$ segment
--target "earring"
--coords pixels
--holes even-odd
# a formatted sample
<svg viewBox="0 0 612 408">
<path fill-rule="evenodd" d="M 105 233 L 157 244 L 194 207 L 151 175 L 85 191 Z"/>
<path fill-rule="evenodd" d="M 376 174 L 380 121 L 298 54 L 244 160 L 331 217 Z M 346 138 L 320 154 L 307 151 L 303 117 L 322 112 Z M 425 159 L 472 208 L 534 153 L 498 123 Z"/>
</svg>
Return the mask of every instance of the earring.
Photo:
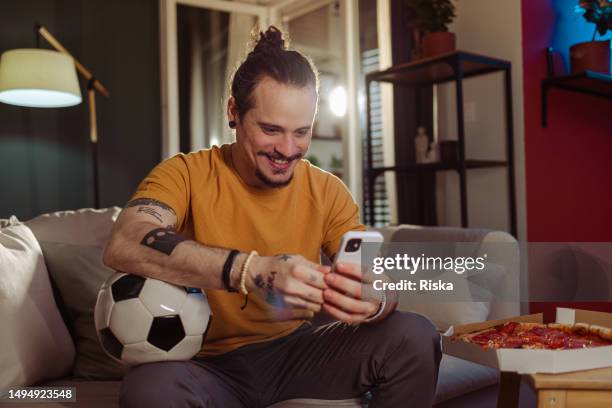
<svg viewBox="0 0 612 408">
<path fill-rule="evenodd" d="M 232 120 L 231 119 L 228 123 L 229 127 L 232 129 L 234 129 L 236 126 L 236 121 Z"/>
</svg>

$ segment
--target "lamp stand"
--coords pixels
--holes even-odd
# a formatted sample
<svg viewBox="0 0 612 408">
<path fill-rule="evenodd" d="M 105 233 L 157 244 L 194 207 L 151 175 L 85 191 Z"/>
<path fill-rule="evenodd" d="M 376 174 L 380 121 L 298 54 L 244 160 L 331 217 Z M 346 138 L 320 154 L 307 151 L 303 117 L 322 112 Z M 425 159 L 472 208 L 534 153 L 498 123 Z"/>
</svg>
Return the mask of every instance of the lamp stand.
<svg viewBox="0 0 612 408">
<path fill-rule="evenodd" d="M 94 208 L 100 208 L 99 191 L 98 157 L 97 146 L 97 120 L 95 98 L 95 90 L 93 86 L 93 80 L 89 79 L 87 88 L 88 90 L 88 99 L 90 130 L 90 142 L 92 157 L 94 188 Z"/>
<path fill-rule="evenodd" d="M 87 86 L 89 114 L 90 134 L 90 142 L 92 158 L 93 182 L 94 204 L 94 208 L 100 208 L 99 189 L 99 162 L 97 147 L 98 138 L 97 129 L 97 121 L 95 95 L 96 91 L 107 97 L 111 96 L 108 91 L 101 82 L 94 77 L 92 73 L 88 70 L 66 50 L 58 40 L 43 26 L 36 24 L 35 28 L 36 32 L 46 40 L 56 50 L 69 56 L 74 60 L 75 66 L 78 72 L 88 81 Z"/>
</svg>

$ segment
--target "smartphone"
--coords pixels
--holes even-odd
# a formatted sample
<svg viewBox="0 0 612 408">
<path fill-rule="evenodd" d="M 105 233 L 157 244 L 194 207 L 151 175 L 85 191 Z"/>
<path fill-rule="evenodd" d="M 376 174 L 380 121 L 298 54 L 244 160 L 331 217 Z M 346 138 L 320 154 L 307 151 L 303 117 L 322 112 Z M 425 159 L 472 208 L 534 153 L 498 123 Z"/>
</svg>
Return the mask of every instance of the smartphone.
<svg viewBox="0 0 612 408">
<path fill-rule="evenodd" d="M 334 271 L 336 263 L 341 262 L 357 264 L 362 264 L 362 244 L 374 245 L 372 250 L 368 249 L 368 254 L 376 255 L 382 245 L 384 240 L 381 233 L 374 231 L 349 231 L 343 235 L 338 253 L 336 254 L 332 268 L 332 272 Z"/>
</svg>

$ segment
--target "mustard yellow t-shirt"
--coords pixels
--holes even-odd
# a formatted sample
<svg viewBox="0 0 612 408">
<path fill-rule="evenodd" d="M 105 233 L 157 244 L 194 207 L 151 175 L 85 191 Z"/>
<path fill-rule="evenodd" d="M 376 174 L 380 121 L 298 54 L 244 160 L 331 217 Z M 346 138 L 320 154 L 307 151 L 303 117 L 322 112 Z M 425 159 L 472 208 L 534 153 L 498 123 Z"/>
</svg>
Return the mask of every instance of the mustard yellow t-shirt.
<svg viewBox="0 0 612 408">
<path fill-rule="evenodd" d="M 341 180 L 303 160 L 296 164 L 293 180 L 285 187 L 270 189 L 256 189 L 245 184 L 231 164 L 231 145 L 225 145 L 187 154 L 179 154 L 161 163 L 143 180 L 132 198 L 152 198 L 168 204 L 176 213 L 178 231 L 204 245 L 248 252 L 255 249 L 262 257 L 288 253 L 299 254 L 314 262 L 319 262 L 321 248 L 330 258 L 337 252 L 342 235 L 347 231 L 365 229 L 359 220 L 359 209 Z M 205 290 L 213 313 L 213 318 L 200 356 L 221 354 L 246 344 L 270 340 L 287 335 L 313 316 L 310 311 L 294 311 L 283 314 L 256 295 L 250 296 L 247 307 L 241 311 L 245 296 L 221 290 Z"/>
</svg>

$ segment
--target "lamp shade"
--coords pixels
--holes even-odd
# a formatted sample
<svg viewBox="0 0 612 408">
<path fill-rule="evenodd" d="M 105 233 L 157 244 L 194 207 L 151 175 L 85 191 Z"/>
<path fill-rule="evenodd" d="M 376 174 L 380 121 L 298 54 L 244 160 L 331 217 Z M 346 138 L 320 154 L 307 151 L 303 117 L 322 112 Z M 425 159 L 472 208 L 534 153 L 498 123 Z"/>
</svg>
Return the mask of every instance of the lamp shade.
<svg viewBox="0 0 612 408">
<path fill-rule="evenodd" d="M 82 99 L 73 58 L 68 55 L 55 51 L 39 49 L 17 49 L 4 52 L 0 58 L 0 102 L 14 105 L 32 107 L 45 107 L 49 108 L 73 106 L 81 103 Z"/>
</svg>

